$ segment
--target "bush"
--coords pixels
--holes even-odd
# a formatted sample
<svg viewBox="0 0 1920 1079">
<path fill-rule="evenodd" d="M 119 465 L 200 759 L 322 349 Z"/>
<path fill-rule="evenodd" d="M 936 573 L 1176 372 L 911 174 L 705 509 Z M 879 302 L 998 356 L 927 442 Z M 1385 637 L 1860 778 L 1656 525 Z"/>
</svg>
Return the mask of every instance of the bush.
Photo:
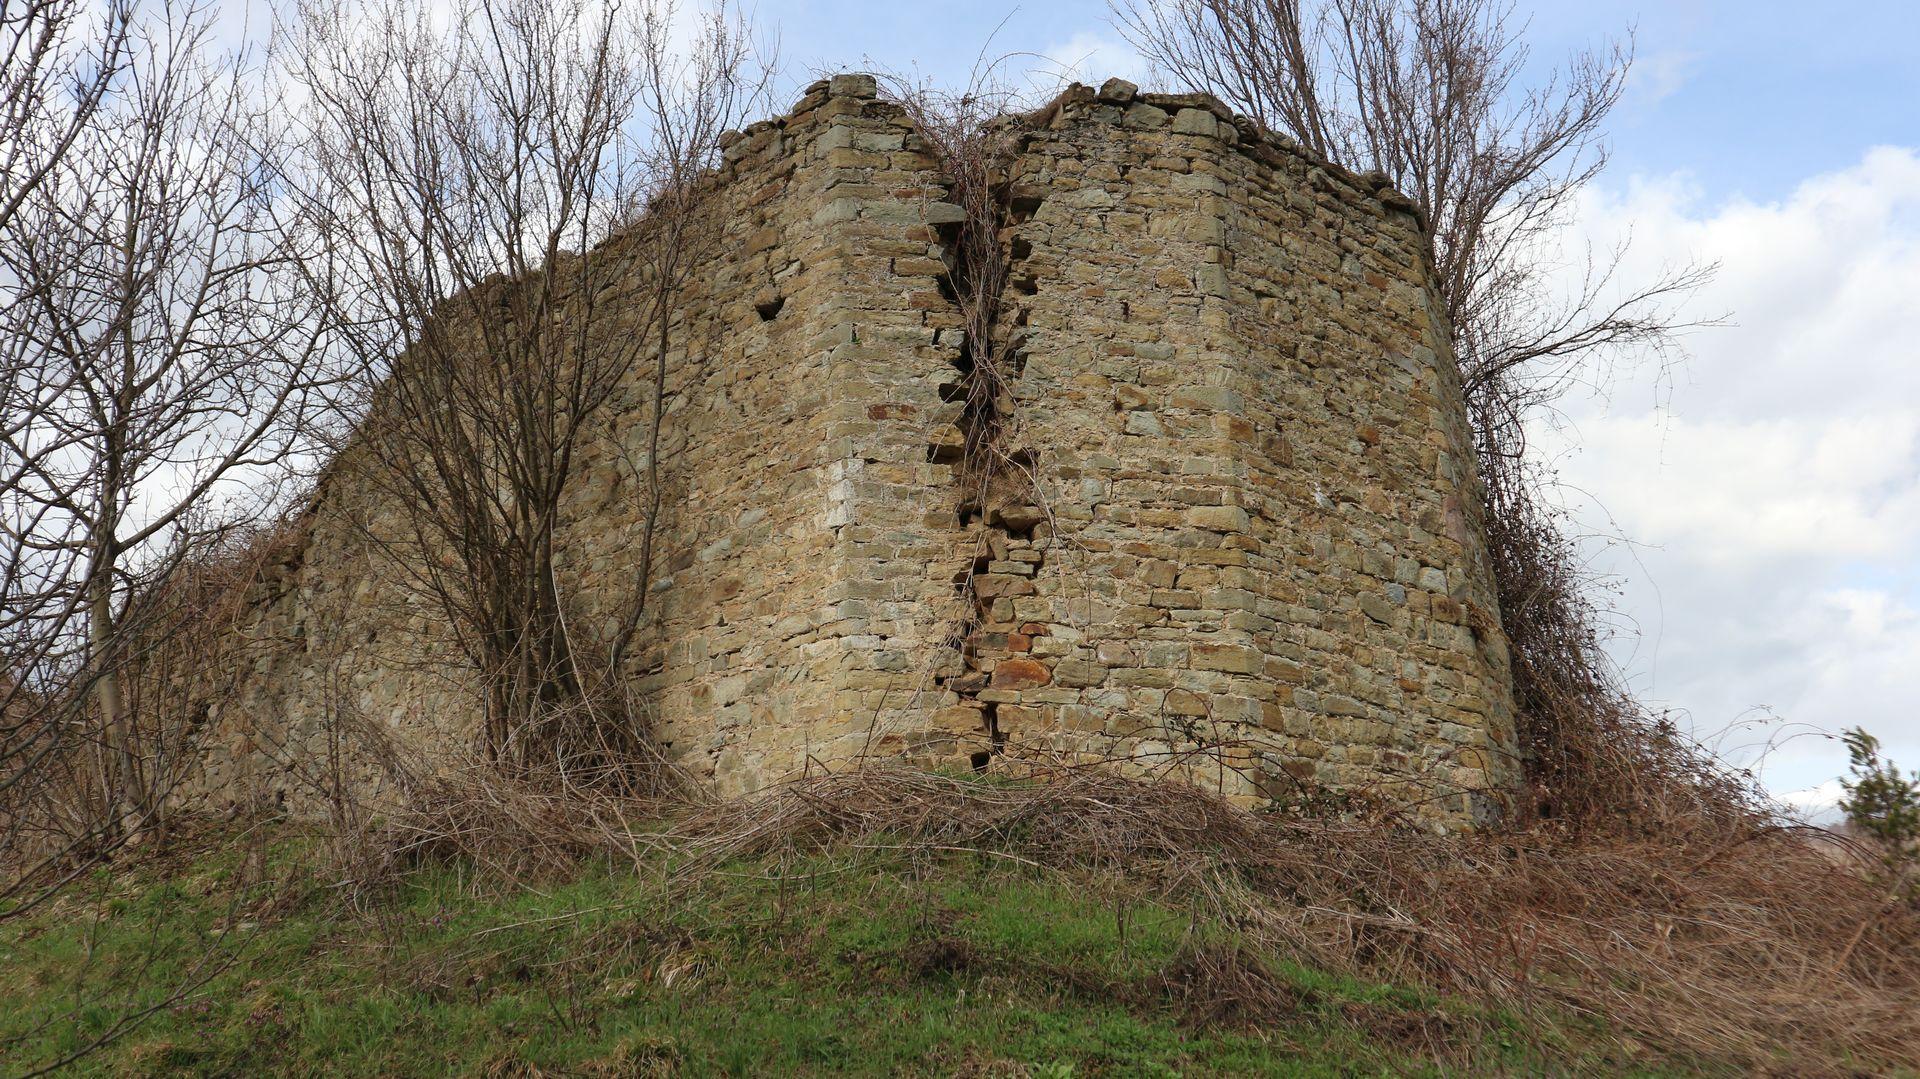
<svg viewBox="0 0 1920 1079">
<path fill-rule="evenodd" d="M 1850 827 L 1880 844 L 1897 883 L 1912 878 L 1920 867 L 1920 770 L 1903 775 L 1895 763 L 1881 758 L 1879 741 L 1858 726 L 1841 735 L 1849 753 L 1851 777 L 1842 781 L 1845 794 L 1839 805 Z"/>
</svg>

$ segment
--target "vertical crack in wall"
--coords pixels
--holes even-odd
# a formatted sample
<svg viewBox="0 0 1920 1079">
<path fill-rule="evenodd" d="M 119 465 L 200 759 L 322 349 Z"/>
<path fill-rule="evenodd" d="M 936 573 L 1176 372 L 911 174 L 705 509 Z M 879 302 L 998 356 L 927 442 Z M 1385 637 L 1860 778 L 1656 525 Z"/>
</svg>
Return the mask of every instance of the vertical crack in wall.
<svg viewBox="0 0 1920 1079">
<path fill-rule="evenodd" d="M 1050 530 L 1035 484 L 1036 454 L 1020 443 L 1014 386 L 1025 363 L 1019 315 L 1008 320 L 1004 300 L 1021 253 L 1011 231 L 1034 213 L 1039 203 L 1012 197 L 1010 172 L 1019 140 L 1017 121 L 969 112 L 964 98 L 957 108 L 935 110 L 924 100 L 906 104 L 948 179 L 948 201 L 962 212 L 939 230 L 946 270 L 940 287 L 962 316 L 961 342 L 953 362 L 954 378 L 940 387 L 941 400 L 958 413 L 928 445 L 928 460 L 952 464 L 957 488 L 956 518 L 969 539 L 964 558 L 951 577 L 962 610 L 950 639 L 962 659 L 958 673 L 937 676 L 935 681 L 978 712 L 980 748 L 970 753 L 972 767 L 984 771 L 1006 745 L 997 696 L 1046 680 L 1050 674 L 1029 656 L 1034 635 L 1047 632 L 1044 622 L 1023 620 L 1021 598 L 1036 594 L 1035 581 L 1044 565 Z M 1018 285 L 1032 292 L 1030 280 Z"/>
</svg>

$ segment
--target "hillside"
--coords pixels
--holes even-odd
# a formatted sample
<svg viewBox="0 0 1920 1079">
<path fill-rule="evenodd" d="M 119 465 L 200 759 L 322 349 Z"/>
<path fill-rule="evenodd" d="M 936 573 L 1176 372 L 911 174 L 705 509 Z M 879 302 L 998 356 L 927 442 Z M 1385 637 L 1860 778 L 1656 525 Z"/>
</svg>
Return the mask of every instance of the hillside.
<svg viewBox="0 0 1920 1079">
<path fill-rule="evenodd" d="M 84 986 L 115 987 L 128 966 L 151 963 L 130 1005 L 156 1004 L 181 985 L 195 986 L 74 1071 L 78 1074 L 615 1075 L 811 1073 L 981 1075 L 1352 1074 L 1611 1070 L 1613 1048 L 1579 1029 L 1546 1031 L 1447 997 L 1321 973 L 1254 950 L 1233 928 L 1195 908 L 1145 897 L 1117 878 L 1063 878 L 1005 858 L 850 849 L 799 861 L 748 858 L 678 882 L 668 857 L 635 866 L 587 865 L 568 880 L 518 890 L 480 883 L 458 866 L 421 871 L 355 913 L 342 910 L 323 878 L 286 875 L 312 841 L 283 826 L 245 837 L 207 832 L 0 933 L 0 959 L 13 1001 L 0 1023 L 10 1062 L 48 1061 L 105 1032 L 124 1010 L 110 993 L 74 1017 L 65 1014 Z"/>
<path fill-rule="evenodd" d="M 1127 1075 L 1164 1074 L 1915 1074 L 1912 952 L 1920 921 L 1834 843 L 1779 827 L 1613 839 L 1516 832 L 1445 836 L 1359 805 L 1250 812 L 1193 787 L 1083 771 L 1012 780 L 875 768 L 799 781 L 754 801 L 648 802 L 470 774 L 426 779 L 385 816 L 350 807 L 331 827 L 276 818 L 191 829 L 96 872 L 46 905 L 0 921 L 0 977 L 15 990 L 0 1021 L 0 1054 L 22 1074 L 77 1053 L 80 1074 L 810 1074 Z"/>
</svg>

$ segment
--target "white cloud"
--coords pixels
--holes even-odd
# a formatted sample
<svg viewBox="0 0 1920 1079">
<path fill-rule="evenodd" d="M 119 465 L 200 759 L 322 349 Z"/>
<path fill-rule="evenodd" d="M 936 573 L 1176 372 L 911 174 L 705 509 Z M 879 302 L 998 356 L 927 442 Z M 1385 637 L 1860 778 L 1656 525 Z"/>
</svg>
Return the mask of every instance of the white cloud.
<svg viewBox="0 0 1920 1079">
<path fill-rule="evenodd" d="M 1609 476 L 1634 477 L 1632 483 L 1610 484 L 1604 503 L 1616 517 L 1635 525 L 1628 534 L 1640 539 L 1641 529 L 1706 565 L 1731 570 L 1754 570 L 1786 558 L 1884 558 L 1905 555 L 1920 526 L 1920 414 L 1895 402 L 1868 401 L 1857 416 L 1738 419 L 1649 412 L 1598 416 L 1579 425 L 1578 438 L 1586 453 L 1605 462 Z M 1683 410 L 1689 397 L 1714 391 L 1697 380 L 1674 405 Z M 1741 524 L 1737 542 L 1731 542 L 1727 529 L 1733 521 Z"/>
<path fill-rule="evenodd" d="M 1668 50 L 1634 58 L 1629 74 L 1628 86 L 1632 105 L 1643 108 L 1655 105 L 1679 91 L 1688 80 L 1700 55 L 1696 51 Z"/>
<path fill-rule="evenodd" d="M 1143 85 L 1149 72 L 1147 62 L 1126 41 L 1111 32 L 1080 31 L 1066 41 L 1041 50 L 1042 61 L 1034 72 L 1037 78 L 1056 79 L 1063 83 L 1075 81 L 1097 86 L 1107 79 L 1117 77 Z"/>
<path fill-rule="evenodd" d="M 1842 817 L 1837 807 L 1845 792 L 1839 779 L 1833 779 L 1812 787 L 1779 795 L 1777 799 L 1797 816 L 1811 823 L 1835 823 Z"/>
<path fill-rule="evenodd" d="M 1620 575 L 1619 610 L 1642 634 L 1619 644 L 1618 656 L 1645 700 L 1686 711 L 1701 733 L 1741 728 L 1726 744 L 1779 790 L 1811 788 L 1844 770 L 1844 756 L 1835 740 L 1806 733 L 1863 725 L 1881 736 L 1894 759 L 1920 764 L 1920 759 L 1920 434 L 1920 152 L 1883 146 L 1849 168 L 1810 178 L 1779 202 L 1732 201 L 1709 207 L 1683 177 L 1635 183 L 1589 200 L 1581 231 L 1601 244 L 1630 229 L 1635 273 L 1694 259 L 1720 262 L 1720 275 L 1695 301 L 1696 313 L 1731 312 L 1733 325 L 1696 334 L 1669 397 L 1623 383 L 1612 397 L 1570 403 L 1567 431 L 1542 433 L 1583 523 L 1617 527 L 1633 544 L 1593 544 L 1596 567 Z M 1756 732 L 1741 726 L 1762 705 L 1783 719 Z"/>
</svg>

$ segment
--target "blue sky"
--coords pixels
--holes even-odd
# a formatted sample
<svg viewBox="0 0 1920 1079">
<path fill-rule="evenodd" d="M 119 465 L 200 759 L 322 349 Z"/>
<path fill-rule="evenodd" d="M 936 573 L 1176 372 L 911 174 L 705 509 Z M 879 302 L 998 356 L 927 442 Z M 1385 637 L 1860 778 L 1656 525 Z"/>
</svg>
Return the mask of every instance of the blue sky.
<svg viewBox="0 0 1920 1079">
<path fill-rule="evenodd" d="M 1920 145 L 1920 3 L 1904 2 L 1783 3 L 1678 0 L 1659 4 L 1575 3 L 1534 5 L 1531 25 L 1540 58 L 1554 57 L 1623 26 L 1634 27 L 1639 62 L 1634 94 L 1613 125 L 1617 173 L 1688 171 L 1712 191 L 1778 198 L 1805 176 L 1851 164 L 1865 147 L 1876 144 Z"/>
<path fill-rule="evenodd" d="M 1645 273 L 1688 260 L 1719 263 L 1719 277 L 1694 300 L 1695 314 L 1730 314 L 1728 325 L 1689 337 L 1686 361 L 1673 368 L 1629 363 L 1596 380 L 1599 392 L 1566 400 L 1536 441 L 1565 482 L 1558 495 L 1584 531 L 1593 570 L 1611 580 L 1615 654 L 1635 691 L 1741 763 L 1756 766 L 1769 786 L 1813 806 L 1832 799 L 1845 756 L 1827 733 L 1860 723 L 1882 735 L 1896 759 L 1920 765 L 1920 435 L 1920 53 L 1920 2 L 1814 4 L 1717 0 L 1521 4 L 1539 63 L 1635 29 L 1638 61 L 1629 93 L 1612 122 L 1613 168 L 1591 189 L 1565 239 L 1569 253 L 1631 235 L 1630 268 Z M 1097 0 L 1024 5 L 868 3 L 851 0 L 760 0 L 759 18 L 780 28 L 793 91 L 819 69 L 863 67 L 863 57 L 950 81 L 962 76 L 999 26 L 991 49 L 1086 62 L 1082 79 L 1144 75 Z"/>
<path fill-rule="evenodd" d="M 1920 2 L 1894 0 L 1834 3 L 1816 12 L 1807 3 L 1674 0 L 1656 3 L 1606 2 L 1520 3 L 1515 15 L 1528 21 L 1536 58 L 1546 61 L 1634 30 L 1639 64 L 1634 94 L 1613 125 L 1617 172 L 1690 173 L 1715 191 L 1776 198 L 1806 175 L 1845 166 L 1876 142 L 1920 146 Z M 1019 4 L 875 2 L 868 0 L 760 0 L 755 9 L 765 22 L 779 25 L 783 56 L 799 79 L 816 67 L 860 67 L 863 56 L 949 80 L 961 76 L 991 37 L 995 51 L 1054 53 L 1076 38 L 1117 40 L 1104 0 L 1065 0 Z"/>
</svg>

